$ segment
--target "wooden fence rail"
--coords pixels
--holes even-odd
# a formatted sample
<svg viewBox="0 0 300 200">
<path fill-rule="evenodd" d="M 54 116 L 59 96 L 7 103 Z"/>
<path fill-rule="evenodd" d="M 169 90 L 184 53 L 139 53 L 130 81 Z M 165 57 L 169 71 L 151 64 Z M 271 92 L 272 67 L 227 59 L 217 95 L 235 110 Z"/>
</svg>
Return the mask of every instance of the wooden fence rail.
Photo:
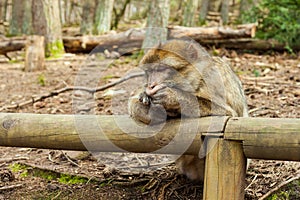
<svg viewBox="0 0 300 200">
<path fill-rule="evenodd" d="M 73 150 L 84 150 L 108 152 L 124 152 L 182 154 L 188 154 L 199 155 L 199 152 L 206 153 L 206 174 L 204 184 L 204 199 L 214 199 L 219 200 L 224 199 L 244 199 L 244 183 L 246 163 L 246 158 L 269 159 L 300 161 L 300 119 L 248 118 L 208 117 L 196 119 L 170 120 L 165 124 L 148 127 L 141 124 L 137 124 L 127 116 L 83 115 L 53 115 L 9 113 L 0 113 L 0 146 L 28 147 L 39 148 Z"/>
</svg>

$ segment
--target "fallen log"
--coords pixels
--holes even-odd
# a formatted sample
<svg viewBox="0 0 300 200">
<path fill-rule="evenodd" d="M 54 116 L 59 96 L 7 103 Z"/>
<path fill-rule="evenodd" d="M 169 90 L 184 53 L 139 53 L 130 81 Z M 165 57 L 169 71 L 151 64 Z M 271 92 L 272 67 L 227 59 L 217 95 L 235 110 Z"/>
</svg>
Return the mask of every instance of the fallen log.
<svg viewBox="0 0 300 200">
<path fill-rule="evenodd" d="M 0 44 L 0 54 L 1 54 L 5 56 L 10 60 L 12 59 L 6 54 L 9 52 L 22 50 L 26 45 L 26 37 L 13 37 L 9 38 L 1 37 Z"/>
<path fill-rule="evenodd" d="M 91 51 L 96 52 L 103 52 L 105 49 L 117 51 L 121 54 L 125 54 L 141 48 L 142 43 L 145 35 L 145 29 L 135 28 L 137 29 L 131 29 L 125 32 L 121 32 L 116 34 L 97 36 L 66 37 L 63 38 L 66 52 L 77 53 L 81 52 L 90 53 Z M 240 26 L 240 28 L 236 29 L 220 27 L 190 27 L 174 26 L 168 28 L 168 39 L 193 39 L 202 44 L 206 44 L 202 41 L 218 40 L 222 40 L 242 38 L 253 38 L 255 34 L 256 24 L 250 24 L 248 25 Z"/>
<path fill-rule="evenodd" d="M 95 48 L 97 48 L 93 51 L 102 51 L 102 52 L 106 49 L 112 50 L 116 50 L 123 54 L 131 51 L 135 49 L 140 48 L 144 38 L 145 33 L 145 29 L 141 28 L 135 28 L 124 32 L 116 33 L 110 33 L 105 35 L 95 36 L 87 36 L 71 37 L 67 36 L 63 37 L 64 46 L 67 52 L 76 53 L 89 53 Z M 256 24 L 248 24 L 236 29 L 220 27 L 188 27 L 174 26 L 168 28 L 169 34 L 169 39 L 174 38 L 190 38 L 195 40 L 208 39 L 217 39 L 253 37 L 255 33 Z M 25 47 L 26 41 L 26 37 L 14 37 L 10 38 L 3 38 L 0 41 L 0 54 L 6 54 L 7 52 L 20 50 Z"/>
<path fill-rule="evenodd" d="M 244 25 L 236 29 L 220 27 L 178 27 L 180 26 L 169 27 L 168 39 L 179 39 L 181 38 L 192 39 L 205 46 L 212 46 L 230 49 L 241 49 L 265 51 L 270 50 L 282 51 L 286 50 L 285 45 L 274 40 L 266 40 L 254 39 L 255 31 L 255 25 Z M 63 37 L 63 40 L 66 52 L 73 53 L 88 53 L 105 52 L 103 50 L 116 51 L 122 54 L 133 53 L 131 52 L 141 48 L 145 33 L 145 29 L 137 29 L 131 29 L 125 32 L 113 33 L 97 36 L 75 36 L 77 37 L 67 36 Z M 6 55 L 7 52 L 20 50 L 25 47 L 26 42 L 25 38 L 22 40 L 18 39 L 16 42 L 14 38 L 10 38 L 5 40 L 0 40 L 0 54 Z M 300 50 L 300 44 L 290 47 L 295 50 Z"/>
</svg>

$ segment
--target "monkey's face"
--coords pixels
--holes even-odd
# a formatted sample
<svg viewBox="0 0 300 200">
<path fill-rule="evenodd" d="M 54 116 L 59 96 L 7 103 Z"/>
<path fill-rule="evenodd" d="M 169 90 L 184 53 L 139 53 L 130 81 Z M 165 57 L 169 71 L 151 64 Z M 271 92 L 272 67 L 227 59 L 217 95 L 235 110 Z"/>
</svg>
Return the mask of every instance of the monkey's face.
<svg viewBox="0 0 300 200">
<path fill-rule="evenodd" d="M 167 87 L 179 89 L 185 91 L 189 91 L 191 87 L 190 88 L 189 84 L 185 78 L 177 71 L 174 68 L 164 64 L 158 63 L 151 63 L 153 64 L 148 64 L 144 67 L 143 68 L 146 74 L 147 81 L 146 86 L 146 91 L 145 91 L 147 95 L 151 96 L 158 92 L 158 91 L 163 89 Z"/>
</svg>

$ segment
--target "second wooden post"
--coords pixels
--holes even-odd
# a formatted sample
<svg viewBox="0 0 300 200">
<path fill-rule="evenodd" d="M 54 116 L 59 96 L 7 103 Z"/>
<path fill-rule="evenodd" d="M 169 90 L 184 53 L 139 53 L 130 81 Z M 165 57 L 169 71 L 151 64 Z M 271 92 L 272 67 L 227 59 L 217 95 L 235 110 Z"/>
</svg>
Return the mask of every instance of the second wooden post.
<svg viewBox="0 0 300 200">
<path fill-rule="evenodd" d="M 205 170 L 204 191 L 204 200 L 239 200 L 244 199 L 244 187 L 246 167 L 246 159 L 244 155 L 241 142 L 235 141 L 230 141 L 218 138 L 209 138 L 207 146 L 207 150 Z"/>
</svg>

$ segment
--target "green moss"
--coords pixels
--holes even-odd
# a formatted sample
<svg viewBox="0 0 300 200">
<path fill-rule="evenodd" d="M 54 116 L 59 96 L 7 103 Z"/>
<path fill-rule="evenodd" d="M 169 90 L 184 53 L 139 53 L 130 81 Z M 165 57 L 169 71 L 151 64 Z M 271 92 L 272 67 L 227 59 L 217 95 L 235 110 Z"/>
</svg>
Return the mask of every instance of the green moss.
<svg viewBox="0 0 300 200">
<path fill-rule="evenodd" d="M 9 167 L 12 171 L 13 172 L 23 172 L 19 175 L 22 177 L 26 177 L 30 176 L 39 177 L 45 179 L 49 181 L 53 180 L 57 180 L 61 183 L 66 184 L 78 184 L 87 183 L 89 180 L 86 178 L 65 174 L 61 174 L 57 172 L 46 170 L 36 168 L 32 168 L 26 165 L 15 163 L 17 164 L 10 165 Z"/>
<path fill-rule="evenodd" d="M 9 168 L 10 168 L 12 172 L 16 173 L 20 172 L 20 174 L 21 172 L 20 177 L 27 177 L 28 175 L 28 167 L 25 165 L 20 164 L 16 163 L 14 164 L 9 166 Z"/>
<path fill-rule="evenodd" d="M 50 43 L 49 42 L 46 46 L 46 57 L 52 57 L 57 58 L 62 56 L 63 53 L 64 55 L 64 46 L 62 40 L 57 40 L 57 41 Z"/>
<path fill-rule="evenodd" d="M 9 60 L 8 63 L 13 64 L 18 63 L 22 63 L 23 61 L 15 59 L 11 59 L 13 60 Z"/>
<path fill-rule="evenodd" d="M 60 175 L 54 172 L 41 170 L 39 169 L 33 169 L 31 173 L 32 173 L 33 176 L 42 178 L 50 181 L 51 180 L 57 179 L 59 176 Z"/>
<path fill-rule="evenodd" d="M 16 163 L 13 164 L 8 167 L 10 168 L 12 172 L 19 172 L 27 169 L 28 167 L 24 165 Z"/>
<path fill-rule="evenodd" d="M 66 184 L 78 184 L 87 183 L 88 180 L 85 178 L 80 177 L 76 176 L 67 175 L 65 174 L 61 174 L 60 178 L 57 180 L 61 183 Z"/>
</svg>

